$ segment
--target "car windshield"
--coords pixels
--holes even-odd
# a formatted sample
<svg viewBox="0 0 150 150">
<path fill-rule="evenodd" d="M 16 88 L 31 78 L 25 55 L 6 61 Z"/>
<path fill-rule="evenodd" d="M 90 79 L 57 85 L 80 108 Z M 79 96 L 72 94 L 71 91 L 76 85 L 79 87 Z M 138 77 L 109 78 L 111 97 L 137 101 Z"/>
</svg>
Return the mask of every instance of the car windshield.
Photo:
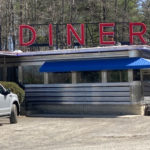
<svg viewBox="0 0 150 150">
<path fill-rule="evenodd" d="M 4 88 L 0 85 L 0 93 L 1 95 L 4 91 Z"/>
</svg>

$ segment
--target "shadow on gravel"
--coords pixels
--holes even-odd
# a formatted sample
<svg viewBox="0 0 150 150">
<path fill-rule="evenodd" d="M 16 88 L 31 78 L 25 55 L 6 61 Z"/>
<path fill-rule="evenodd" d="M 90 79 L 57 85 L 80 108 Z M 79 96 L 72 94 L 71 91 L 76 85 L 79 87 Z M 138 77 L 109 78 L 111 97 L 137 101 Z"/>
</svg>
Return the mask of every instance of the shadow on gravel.
<svg viewBox="0 0 150 150">
<path fill-rule="evenodd" d="M 26 117 L 30 117 L 45 118 L 118 118 L 120 116 L 124 116 L 122 115 L 54 115 L 56 114 L 52 115 L 47 114 L 49 115 L 47 115 L 43 114 L 45 115 L 41 114 L 37 114 L 39 115 L 26 115 Z"/>
<path fill-rule="evenodd" d="M 0 118 L 0 127 L 4 125 L 6 125 L 11 124 L 9 122 L 9 118 L 6 117 L 2 118 L 4 117 Z"/>
<path fill-rule="evenodd" d="M 11 123 L 0 123 L 0 127 L 4 125 L 7 125 Z"/>
</svg>

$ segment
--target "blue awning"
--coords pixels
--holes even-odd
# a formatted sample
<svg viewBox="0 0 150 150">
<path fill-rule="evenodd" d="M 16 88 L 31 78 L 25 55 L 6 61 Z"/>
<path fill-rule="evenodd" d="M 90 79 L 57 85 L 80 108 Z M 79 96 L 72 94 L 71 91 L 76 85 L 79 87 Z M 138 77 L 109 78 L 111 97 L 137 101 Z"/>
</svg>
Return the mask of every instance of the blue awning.
<svg viewBox="0 0 150 150">
<path fill-rule="evenodd" d="M 97 59 L 79 60 L 72 60 L 54 61 L 48 61 L 43 64 L 40 69 L 40 72 L 63 72 L 80 71 L 90 71 L 107 70 L 118 70 L 135 69 L 150 68 L 150 60 L 148 59 L 143 58 L 139 58 L 135 57 L 137 58 L 128 58 L 104 59 Z"/>
</svg>

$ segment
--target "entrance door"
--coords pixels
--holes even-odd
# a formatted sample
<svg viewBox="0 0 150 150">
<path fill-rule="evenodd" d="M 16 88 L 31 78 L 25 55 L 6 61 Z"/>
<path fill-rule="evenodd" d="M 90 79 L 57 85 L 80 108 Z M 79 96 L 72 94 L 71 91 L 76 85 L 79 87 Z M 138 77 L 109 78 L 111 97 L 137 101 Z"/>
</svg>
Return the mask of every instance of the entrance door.
<svg viewBox="0 0 150 150">
<path fill-rule="evenodd" d="M 142 79 L 143 83 L 142 84 L 143 88 L 143 92 L 144 100 L 146 103 L 150 103 L 150 69 L 144 69 L 146 70 L 142 70 Z"/>
</svg>

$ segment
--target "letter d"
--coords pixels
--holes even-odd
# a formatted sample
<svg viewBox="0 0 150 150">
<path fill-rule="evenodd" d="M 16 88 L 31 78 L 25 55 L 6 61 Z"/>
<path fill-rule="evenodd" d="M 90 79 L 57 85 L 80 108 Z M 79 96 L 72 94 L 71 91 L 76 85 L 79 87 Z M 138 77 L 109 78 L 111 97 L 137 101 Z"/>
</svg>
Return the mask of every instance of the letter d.
<svg viewBox="0 0 150 150">
<path fill-rule="evenodd" d="M 33 27 L 32 27 L 28 25 L 20 25 L 19 28 L 19 42 L 21 46 L 28 46 L 33 44 L 36 38 L 36 32 Z M 23 40 L 23 29 L 29 29 L 32 33 L 32 39 L 29 41 L 25 43 Z"/>
</svg>

